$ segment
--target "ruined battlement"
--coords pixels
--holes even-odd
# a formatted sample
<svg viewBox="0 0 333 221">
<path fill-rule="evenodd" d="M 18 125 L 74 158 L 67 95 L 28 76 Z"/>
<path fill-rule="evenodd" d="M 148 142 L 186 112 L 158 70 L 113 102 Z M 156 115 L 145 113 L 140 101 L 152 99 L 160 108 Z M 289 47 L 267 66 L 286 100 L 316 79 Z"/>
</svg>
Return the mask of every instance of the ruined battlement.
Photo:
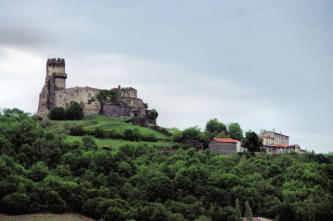
<svg viewBox="0 0 333 221">
<path fill-rule="evenodd" d="M 131 87 L 127 87 L 121 88 L 120 84 L 119 86 L 118 84 L 118 88 L 114 88 L 110 90 L 119 90 L 121 92 L 121 96 L 124 97 L 137 98 L 137 90 L 135 88 Z"/>
<path fill-rule="evenodd" d="M 49 66 L 64 67 L 65 67 L 65 60 L 62 58 L 50 58 L 52 59 L 48 59 L 46 65 Z"/>
</svg>

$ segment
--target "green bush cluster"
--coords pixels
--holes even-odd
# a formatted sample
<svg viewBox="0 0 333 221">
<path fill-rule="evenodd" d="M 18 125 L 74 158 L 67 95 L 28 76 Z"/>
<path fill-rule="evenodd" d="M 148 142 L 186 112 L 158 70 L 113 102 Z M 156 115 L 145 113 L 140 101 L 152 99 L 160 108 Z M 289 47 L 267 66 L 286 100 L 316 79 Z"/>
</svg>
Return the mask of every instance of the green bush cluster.
<svg viewBox="0 0 333 221">
<path fill-rule="evenodd" d="M 120 139 L 124 139 L 134 141 L 156 141 L 158 140 L 154 134 L 143 135 L 140 132 L 137 128 L 127 129 L 124 132 L 124 134 L 118 133 L 116 131 L 112 130 L 105 130 L 101 128 L 96 128 L 92 130 L 88 130 L 79 125 L 78 126 L 74 126 L 69 128 L 69 135 L 75 136 L 79 136 L 88 135 L 98 138 L 104 139 L 107 138 Z"/>
<path fill-rule="evenodd" d="M 239 220 L 239 216 L 254 217 L 258 216 L 281 220 L 291 220 L 302 221 L 313 220 L 320 221 L 333 220 L 333 154 L 298 154 L 263 155 L 259 157 L 254 157 L 233 155 L 226 157 L 210 151 L 197 151 L 193 148 L 185 150 L 179 149 L 172 153 L 165 154 L 157 149 L 145 145 L 125 146 L 113 151 L 98 149 L 90 137 L 84 137 L 83 141 L 68 143 L 63 136 L 43 129 L 37 120 L 17 110 L 9 110 L 0 116 L 0 213 L 18 214 L 48 212 L 60 213 L 69 211 L 83 214 L 96 219 L 108 221 L 114 220 Z"/>
<path fill-rule="evenodd" d="M 148 110 L 146 115 L 149 120 L 153 120 L 153 121 L 157 119 L 158 115 L 158 111 L 157 113 L 156 109 L 151 109 L 153 110 Z"/>
<path fill-rule="evenodd" d="M 49 119 L 54 120 L 80 120 L 83 118 L 84 114 L 82 107 L 76 102 L 74 102 L 66 109 L 65 109 L 62 107 L 56 107 L 52 109 L 51 110 L 48 115 Z"/>
</svg>

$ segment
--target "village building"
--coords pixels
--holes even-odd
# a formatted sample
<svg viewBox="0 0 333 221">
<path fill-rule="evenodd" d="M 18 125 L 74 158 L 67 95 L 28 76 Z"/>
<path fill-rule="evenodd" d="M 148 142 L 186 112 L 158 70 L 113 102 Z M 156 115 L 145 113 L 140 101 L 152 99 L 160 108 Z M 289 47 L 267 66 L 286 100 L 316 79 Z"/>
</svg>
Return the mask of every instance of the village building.
<svg viewBox="0 0 333 221">
<path fill-rule="evenodd" d="M 289 145 L 289 136 L 285 135 L 281 133 L 278 133 L 273 130 L 274 131 L 269 131 L 263 130 L 259 135 L 261 139 L 262 139 L 264 152 L 273 154 L 291 152 L 301 153 L 306 151 L 301 149 L 299 145 L 295 144 L 293 145 Z"/>
<path fill-rule="evenodd" d="M 212 151 L 216 151 L 224 155 L 229 155 L 233 152 L 240 152 L 241 150 L 241 145 L 240 141 L 229 138 L 213 138 L 213 139 L 209 144 L 209 149 Z"/>
</svg>

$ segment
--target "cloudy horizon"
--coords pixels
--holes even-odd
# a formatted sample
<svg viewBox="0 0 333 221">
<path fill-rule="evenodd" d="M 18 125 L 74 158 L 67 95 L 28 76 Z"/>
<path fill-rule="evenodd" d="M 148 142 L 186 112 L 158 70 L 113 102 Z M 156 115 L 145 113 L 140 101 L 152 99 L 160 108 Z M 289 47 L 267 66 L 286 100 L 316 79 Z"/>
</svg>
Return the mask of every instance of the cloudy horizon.
<svg viewBox="0 0 333 221">
<path fill-rule="evenodd" d="M 258 132 L 262 129 L 275 130 L 290 136 L 290 144 L 298 144 L 307 150 L 326 153 L 333 152 L 331 141 L 333 130 L 333 105 L 332 101 L 333 89 L 333 46 L 331 42 L 333 31 L 333 2 L 328 0 L 319 1 L 309 0 L 282 1 L 264 0 L 244 1 L 148 1 L 79 1 L 75 0 L 63 1 L 10 1 L 5 0 L 0 2 L 0 109 L 16 107 L 34 114 L 37 110 L 39 94 L 45 81 L 45 65 L 47 58 L 58 57 L 64 58 L 66 62 L 67 87 L 88 86 L 99 88 L 111 88 L 119 86 L 132 86 L 138 90 L 138 96 L 159 112 L 158 123 L 163 126 L 183 129 L 197 125 L 203 130 L 208 119 L 216 118 L 225 123 L 238 122 L 244 131 L 251 130 Z"/>
</svg>

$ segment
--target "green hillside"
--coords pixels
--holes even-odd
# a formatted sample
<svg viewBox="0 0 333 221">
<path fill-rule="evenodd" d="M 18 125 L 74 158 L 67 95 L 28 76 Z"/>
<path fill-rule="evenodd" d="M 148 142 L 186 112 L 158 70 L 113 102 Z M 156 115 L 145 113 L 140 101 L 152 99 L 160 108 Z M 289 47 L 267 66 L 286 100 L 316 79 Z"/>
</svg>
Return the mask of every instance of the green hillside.
<svg viewBox="0 0 333 221">
<path fill-rule="evenodd" d="M 139 145 L 143 144 L 154 147 L 172 147 L 176 145 L 181 145 L 180 143 L 172 142 L 170 137 L 163 134 L 152 129 L 148 127 L 142 127 L 134 125 L 130 122 L 130 118 L 109 118 L 99 115 L 92 115 L 86 116 L 83 120 L 75 121 L 58 121 L 50 120 L 42 122 L 42 126 L 46 129 L 62 134 L 66 135 L 66 141 L 70 143 L 73 142 L 80 142 L 83 135 L 75 136 L 71 136 L 71 128 L 76 127 L 82 127 L 86 134 L 92 135 L 93 139 L 99 147 L 119 148 L 120 146 L 127 145 Z M 143 137 L 143 141 L 139 138 L 135 140 L 128 140 L 125 134 L 127 130 L 131 130 Z M 114 137 L 104 136 L 106 137 L 95 136 L 94 131 L 98 130 L 103 131 L 105 134 L 112 133 Z M 167 129 L 171 134 L 177 131 L 176 129 Z M 149 139 L 145 139 L 146 136 Z M 150 141 L 150 137 L 153 137 Z"/>
<path fill-rule="evenodd" d="M 182 143 L 193 140 L 205 147 L 211 135 L 194 126 L 183 131 L 175 131 L 173 136 L 169 137 L 149 128 L 134 126 L 125 119 L 109 119 L 98 116 L 91 116 L 81 121 L 40 121 L 17 109 L 7 110 L 0 114 L 0 214 L 27 215 L 22 217 L 0 215 L 0 220 L 29 220 L 30 214 L 40 214 L 44 220 L 48 220 L 47 213 L 77 213 L 94 219 L 107 221 L 128 220 L 144 221 L 149 220 L 175 221 L 196 220 L 218 220 L 237 221 L 243 216 L 252 217 L 260 216 L 278 220 L 317 221 L 333 220 L 333 155 L 312 153 L 298 154 L 261 155 L 257 157 L 245 151 L 242 155 L 234 154 L 226 157 L 208 149 L 198 150 Z"/>
</svg>

